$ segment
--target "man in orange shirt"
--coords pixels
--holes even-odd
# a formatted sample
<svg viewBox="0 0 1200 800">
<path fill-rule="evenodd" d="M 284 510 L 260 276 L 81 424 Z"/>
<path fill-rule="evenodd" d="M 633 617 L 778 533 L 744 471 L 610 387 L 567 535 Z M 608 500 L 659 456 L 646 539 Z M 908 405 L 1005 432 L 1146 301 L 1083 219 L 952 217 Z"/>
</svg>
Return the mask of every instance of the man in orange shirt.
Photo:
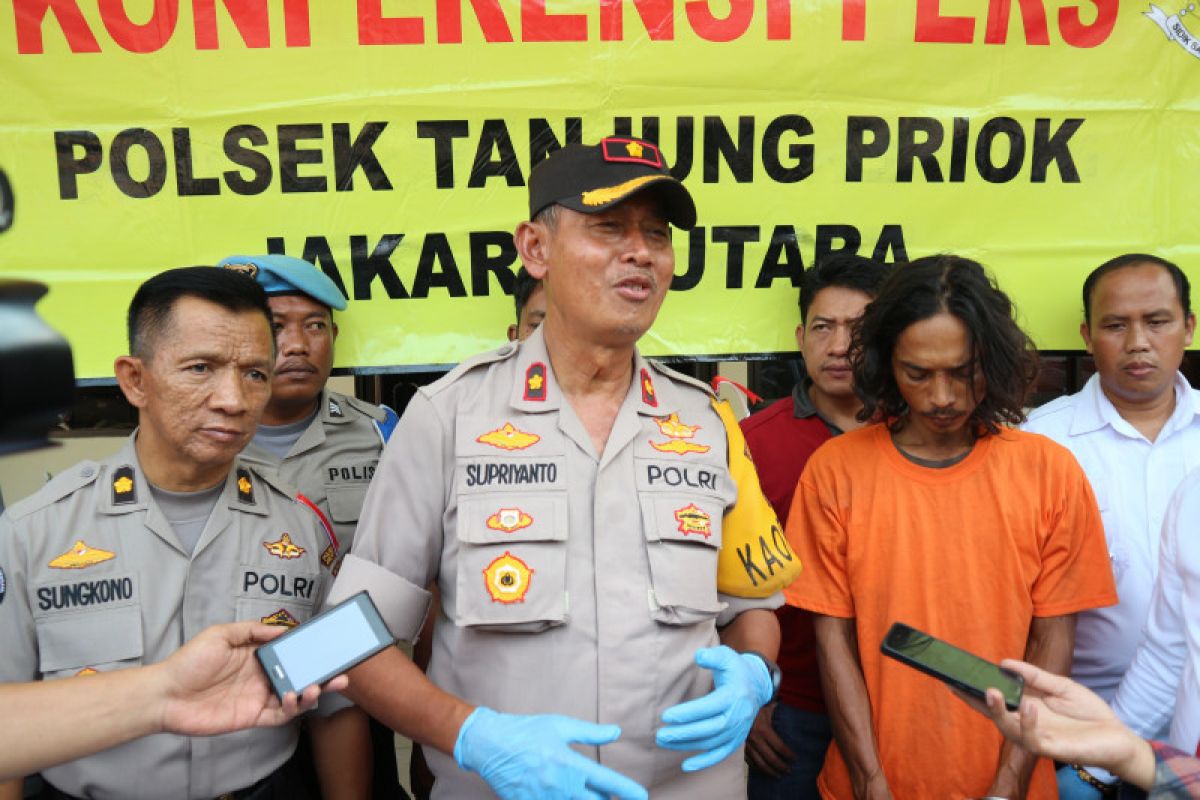
<svg viewBox="0 0 1200 800">
<path fill-rule="evenodd" d="M 896 269 L 866 311 L 851 348 L 856 388 L 864 402 L 863 417 L 884 421 L 833 439 L 815 452 L 800 479 L 786 530 L 807 571 L 787 592 L 790 603 L 814 612 L 819 667 L 836 740 L 818 782 L 824 798 L 1056 798 L 1052 766 L 1003 741 L 995 730 L 931 679 L 880 655 L 880 643 L 891 623 L 899 620 L 992 660 L 1016 656 L 1056 673 L 1070 670 L 1075 612 L 1117 602 L 1097 505 L 1085 475 L 1069 451 L 1043 437 L 1013 430 L 1037 367 L 1032 343 L 1014 322 L 1011 303 L 976 262 L 948 255 L 925 258 Z"/>
</svg>

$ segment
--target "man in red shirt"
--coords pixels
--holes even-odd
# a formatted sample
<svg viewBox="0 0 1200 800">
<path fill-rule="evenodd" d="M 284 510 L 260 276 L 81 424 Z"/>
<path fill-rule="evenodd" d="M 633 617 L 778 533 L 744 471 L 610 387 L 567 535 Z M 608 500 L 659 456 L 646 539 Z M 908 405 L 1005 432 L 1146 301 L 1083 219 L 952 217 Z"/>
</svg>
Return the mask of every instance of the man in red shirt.
<svg viewBox="0 0 1200 800">
<path fill-rule="evenodd" d="M 857 255 L 839 254 L 822 260 L 805 273 L 799 299 L 801 324 L 796 328 L 796 340 L 804 358 L 804 375 L 791 394 L 741 423 L 766 495 L 780 520 L 786 520 L 799 476 L 813 451 L 829 438 L 862 425 L 855 417 L 863 406 L 854 393 L 851 370 L 847 356 L 851 329 L 886 277 L 890 267 Z M 763 707 L 747 740 L 746 757 L 749 764 L 748 800 L 789 800 L 818 797 L 816 782 L 832 734 L 818 675 L 811 613 L 787 604 L 777 611 L 782 637 L 779 659 L 782 677 L 778 701 Z"/>
</svg>

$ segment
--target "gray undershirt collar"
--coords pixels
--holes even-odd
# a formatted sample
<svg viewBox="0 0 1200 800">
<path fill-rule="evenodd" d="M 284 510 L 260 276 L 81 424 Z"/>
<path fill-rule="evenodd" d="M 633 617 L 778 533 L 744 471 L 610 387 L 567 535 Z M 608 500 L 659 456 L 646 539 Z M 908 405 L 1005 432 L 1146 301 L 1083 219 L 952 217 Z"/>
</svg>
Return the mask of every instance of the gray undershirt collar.
<svg viewBox="0 0 1200 800">
<path fill-rule="evenodd" d="M 150 484 L 150 490 L 156 504 L 172 528 L 184 549 L 189 553 L 193 552 L 212 512 L 225 486 L 224 481 L 214 487 L 196 492 L 173 492 Z"/>
<path fill-rule="evenodd" d="M 279 425 L 259 425 L 251 443 L 281 460 L 285 458 L 299 439 L 315 419 L 320 410 L 319 406 L 312 414 L 303 419 L 296 422 Z"/>
</svg>

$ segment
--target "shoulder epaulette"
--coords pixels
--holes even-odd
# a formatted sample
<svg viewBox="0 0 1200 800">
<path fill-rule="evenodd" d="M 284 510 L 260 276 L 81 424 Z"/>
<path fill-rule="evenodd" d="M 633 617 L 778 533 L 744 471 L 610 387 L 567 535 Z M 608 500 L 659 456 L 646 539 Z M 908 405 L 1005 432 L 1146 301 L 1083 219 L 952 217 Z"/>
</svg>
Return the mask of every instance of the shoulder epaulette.
<svg viewBox="0 0 1200 800">
<path fill-rule="evenodd" d="M 461 362 L 443 377 L 431 384 L 420 388 L 420 391 L 430 397 L 434 396 L 460 379 L 466 374 L 475 369 L 510 358 L 518 352 L 518 342 L 510 342 L 494 350 L 475 355 Z"/>
<path fill-rule="evenodd" d="M 10 517 L 15 519 L 45 508 L 94 482 L 103 468 L 99 463 L 92 461 L 85 461 L 77 464 L 53 477 L 35 493 L 7 508 L 6 512 Z"/>
<path fill-rule="evenodd" d="M 687 384 L 700 390 L 710 397 L 716 397 L 711 387 L 705 382 L 680 373 L 661 363 L 652 359 L 646 359 L 652 368 L 675 381 Z"/>
<path fill-rule="evenodd" d="M 245 461 L 239 458 L 234 467 L 237 470 L 249 472 L 251 480 L 268 489 L 273 493 L 281 495 L 289 501 L 296 496 L 297 490 L 278 475 L 277 469 L 252 462 Z"/>
<path fill-rule="evenodd" d="M 383 409 L 379 406 L 364 400 L 354 397 L 331 392 L 330 396 L 336 398 L 343 404 L 377 421 L 382 421 L 386 418 L 386 414 Z"/>
</svg>

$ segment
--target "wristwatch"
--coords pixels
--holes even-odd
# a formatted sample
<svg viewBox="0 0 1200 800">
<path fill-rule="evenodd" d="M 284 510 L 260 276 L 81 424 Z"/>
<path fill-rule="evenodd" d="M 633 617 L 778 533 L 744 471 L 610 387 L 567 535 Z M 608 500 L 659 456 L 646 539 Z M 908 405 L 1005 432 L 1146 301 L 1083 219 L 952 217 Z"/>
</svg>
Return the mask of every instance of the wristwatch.
<svg viewBox="0 0 1200 800">
<path fill-rule="evenodd" d="M 778 665 L 773 661 L 760 652 L 752 650 L 743 651 L 743 655 L 752 655 L 760 659 L 764 664 L 769 674 L 773 689 L 771 697 L 767 702 L 772 702 L 777 699 L 781 683 L 782 674 Z"/>
</svg>

